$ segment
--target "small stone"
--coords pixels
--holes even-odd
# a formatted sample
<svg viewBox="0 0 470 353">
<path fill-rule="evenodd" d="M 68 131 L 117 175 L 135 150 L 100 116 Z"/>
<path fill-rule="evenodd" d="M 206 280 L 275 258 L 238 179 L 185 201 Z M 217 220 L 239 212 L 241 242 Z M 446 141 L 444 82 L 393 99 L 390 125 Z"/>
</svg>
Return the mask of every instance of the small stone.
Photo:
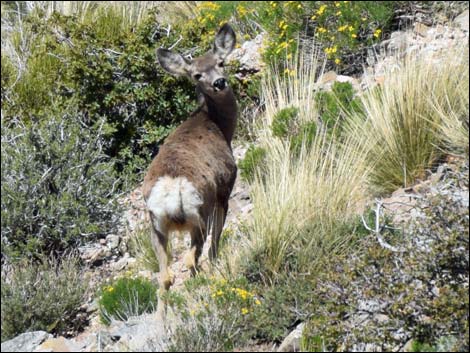
<svg viewBox="0 0 470 353">
<path fill-rule="evenodd" d="M 101 261 L 106 257 L 106 248 L 101 246 L 97 244 L 93 244 L 91 245 L 83 246 L 78 249 L 79 250 L 81 259 L 88 263 L 95 264 L 95 265 Z"/>
<path fill-rule="evenodd" d="M 119 246 L 120 238 L 118 235 L 113 234 L 109 234 L 106 238 L 107 245 L 110 250 L 116 249 Z"/>
<path fill-rule="evenodd" d="M 389 316 L 388 316 L 384 314 L 376 314 L 374 317 L 374 321 L 378 322 L 379 323 L 385 323 L 389 321 Z"/>
<path fill-rule="evenodd" d="M 320 79 L 320 84 L 324 85 L 325 84 L 335 81 L 338 75 L 333 71 L 328 71 L 328 72 L 322 75 Z"/>
<path fill-rule="evenodd" d="M 104 245 L 102 246 L 106 245 L 106 241 L 107 243 L 106 239 L 100 239 L 99 241 L 100 245 Z"/>
<path fill-rule="evenodd" d="M 415 33 L 425 38 L 428 33 L 428 30 L 431 28 L 426 25 L 422 23 L 418 22 L 414 24 L 414 28 L 413 29 L 414 33 Z"/>
<path fill-rule="evenodd" d="M 277 351 L 280 352 L 296 352 L 300 351 L 300 345 L 302 334 L 305 324 L 303 323 L 299 325 L 298 325 L 295 330 L 292 331 L 283 341 Z"/>
</svg>

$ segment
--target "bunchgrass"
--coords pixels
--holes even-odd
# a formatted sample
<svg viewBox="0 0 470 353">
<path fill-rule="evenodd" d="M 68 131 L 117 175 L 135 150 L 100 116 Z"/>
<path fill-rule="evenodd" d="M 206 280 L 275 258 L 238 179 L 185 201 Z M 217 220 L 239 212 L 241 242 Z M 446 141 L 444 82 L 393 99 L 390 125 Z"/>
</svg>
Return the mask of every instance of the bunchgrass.
<svg viewBox="0 0 470 353">
<path fill-rule="evenodd" d="M 468 47 L 464 50 L 452 50 L 436 59 L 423 56 L 408 56 L 402 60 L 397 60 L 399 66 L 387 71 L 383 85 L 360 95 L 365 114 L 353 114 L 349 117 L 352 123 L 356 139 L 371 147 L 369 156 L 375 165 L 371 178 L 377 192 L 391 192 L 401 187 L 408 187 L 418 180 L 426 177 L 426 171 L 433 167 L 443 156 L 442 136 L 450 142 L 461 146 L 468 141 L 468 127 L 465 132 L 465 118 L 468 123 Z"/>
<path fill-rule="evenodd" d="M 159 270 L 158 260 L 152 243 L 150 225 L 146 223 L 141 227 L 140 227 L 133 232 L 130 239 L 131 251 L 134 257 L 136 257 L 139 266 L 147 270 L 154 272 L 158 272 Z"/>
<path fill-rule="evenodd" d="M 252 196 L 254 207 L 251 220 L 247 221 L 243 230 L 248 239 L 244 246 L 239 241 L 236 255 L 233 251 L 224 257 L 226 266 L 237 273 L 237 259 L 244 263 L 245 271 L 260 271 L 260 276 L 269 280 L 278 274 L 295 267 L 297 271 L 311 273 L 318 269 L 325 257 L 336 251 L 346 249 L 354 234 L 354 229 L 349 226 L 355 219 L 368 197 L 367 190 L 367 176 L 369 168 L 365 161 L 366 154 L 365 148 L 352 138 L 343 138 L 341 142 L 336 140 L 323 129 L 319 129 L 312 141 L 301 143 L 295 154 L 290 147 L 291 141 L 274 136 L 271 128 L 275 115 L 283 108 L 292 107 L 299 108 L 296 119 L 303 123 L 317 121 L 317 107 L 314 99 L 317 80 L 322 71 L 322 63 L 315 54 L 308 61 L 304 55 L 293 65 L 289 64 L 284 74 L 275 68 L 268 72 L 263 82 L 262 90 L 266 104 L 266 112 L 258 128 L 260 133 L 259 143 L 266 151 L 262 172 L 252 184 Z M 256 268 L 246 269 L 247 259 L 251 257 L 257 263 Z"/>
</svg>

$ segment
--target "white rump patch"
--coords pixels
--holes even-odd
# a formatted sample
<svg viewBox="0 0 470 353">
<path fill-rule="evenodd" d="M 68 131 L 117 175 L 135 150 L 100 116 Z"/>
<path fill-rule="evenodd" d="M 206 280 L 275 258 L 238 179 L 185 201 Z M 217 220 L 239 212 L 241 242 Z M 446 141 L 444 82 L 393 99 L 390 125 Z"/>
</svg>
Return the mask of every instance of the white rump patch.
<svg viewBox="0 0 470 353">
<path fill-rule="evenodd" d="M 147 201 L 147 206 L 156 218 L 155 228 L 164 233 L 170 231 L 171 223 L 169 217 L 181 215 L 183 211 L 187 225 L 199 225 L 199 208 L 203 202 L 200 195 L 192 183 L 185 177 L 178 177 L 174 178 L 167 176 L 163 176 L 158 179 L 152 188 L 150 195 Z"/>
</svg>

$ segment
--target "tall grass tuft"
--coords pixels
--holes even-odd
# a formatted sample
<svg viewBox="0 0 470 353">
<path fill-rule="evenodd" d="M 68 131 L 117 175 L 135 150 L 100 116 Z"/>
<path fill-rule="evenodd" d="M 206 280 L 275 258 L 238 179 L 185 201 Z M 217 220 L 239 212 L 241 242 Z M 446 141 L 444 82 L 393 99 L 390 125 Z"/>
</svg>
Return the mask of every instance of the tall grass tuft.
<svg viewBox="0 0 470 353">
<path fill-rule="evenodd" d="M 372 147 L 369 156 L 372 161 L 377 162 L 371 176 L 377 192 L 390 192 L 400 187 L 407 187 L 419 179 L 425 177 L 426 170 L 432 167 L 442 156 L 442 137 L 461 146 L 468 141 L 468 131 L 465 139 L 465 128 L 461 119 L 465 115 L 468 123 L 468 47 L 465 51 L 453 50 L 437 59 L 420 56 L 407 56 L 398 67 L 387 72 L 382 86 L 365 93 L 360 97 L 365 111 L 365 116 L 356 114 L 350 117 L 356 134 L 356 139 Z"/>
<path fill-rule="evenodd" d="M 293 153 L 288 139 L 278 138 L 272 135 L 271 125 L 276 112 L 287 107 L 295 107 L 299 109 L 298 119 L 303 122 L 317 121 L 317 109 L 314 96 L 317 79 L 322 71 L 322 63 L 314 53 L 310 60 L 303 56 L 282 74 L 276 69 L 271 69 L 263 81 L 262 90 L 266 103 L 266 113 L 260 125 L 260 144 L 267 152 L 262 174 L 257 177 L 252 186 L 252 197 L 254 204 L 252 220 L 247 222 L 244 230 L 250 238 L 245 247 L 248 251 L 240 250 L 240 258 L 253 258 L 255 266 L 244 271 L 255 273 L 269 281 L 279 273 L 293 270 L 305 273 L 314 273 L 321 265 L 322 261 L 333 252 L 346 249 L 354 234 L 354 229 L 350 227 L 367 198 L 367 180 L 368 168 L 365 158 L 367 154 L 363 147 L 353 139 L 347 137 L 340 142 L 331 137 L 325 130 L 319 129 L 313 140 L 308 144 L 305 139 L 300 148 L 300 153 Z M 228 260 L 232 267 L 237 265 L 235 256 L 228 254 Z"/>
</svg>

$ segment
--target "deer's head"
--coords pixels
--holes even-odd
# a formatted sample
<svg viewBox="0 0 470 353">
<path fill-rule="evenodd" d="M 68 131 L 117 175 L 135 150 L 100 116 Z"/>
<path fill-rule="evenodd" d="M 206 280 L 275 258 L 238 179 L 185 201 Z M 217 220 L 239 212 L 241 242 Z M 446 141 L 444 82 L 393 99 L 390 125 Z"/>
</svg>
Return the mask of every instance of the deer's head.
<svg viewBox="0 0 470 353">
<path fill-rule="evenodd" d="M 224 75 L 224 61 L 234 48 L 236 41 L 236 37 L 232 28 L 228 24 L 224 24 L 219 30 L 215 38 L 213 48 L 204 55 L 192 60 L 187 59 L 178 54 L 166 49 L 161 48 L 157 50 L 157 57 L 160 64 L 164 70 L 175 76 L 184 76 L 188 77 L 197 83 L 198 88 L 206 95 L 213 96 L 219 92 L 223 92 L 229 85 Z"/>
</svg>

